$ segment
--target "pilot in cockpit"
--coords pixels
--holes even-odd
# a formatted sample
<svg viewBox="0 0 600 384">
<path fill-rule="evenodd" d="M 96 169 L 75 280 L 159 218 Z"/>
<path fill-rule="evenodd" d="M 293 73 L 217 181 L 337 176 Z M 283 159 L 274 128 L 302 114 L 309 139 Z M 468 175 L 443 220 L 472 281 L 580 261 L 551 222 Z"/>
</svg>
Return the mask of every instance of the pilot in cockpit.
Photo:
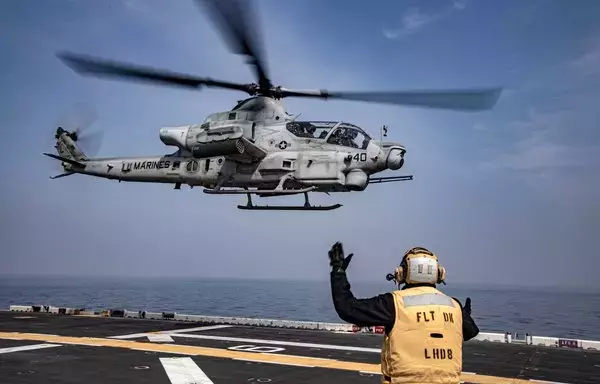
<svg viewBox="0 0 600 384">
<path fill-rule="evenodd" d="M 342 136 L 342 129 L 337 128 L 333 133 L 332 133 L 327 141 L 328 141 L 328 143 L 336 145 L 340 145 L 344 144 L 342 142 L 343 137 Z"/>
<path fill-rule="evenodd" d="M 316 127 L 314 125 L 310 124 L 305 127 L 306 134 L 307 132 L 307 137 L 312 138 L 314 138 L 314 135 L 316 131 Z"/>
<path fill-rule="evenodd" d="M 342 138 L 342 144 L 349 147 L 358 148 L 358 145 L 355 143 L 354 138 L 355 140 L 358 134 L 357 130 L 351 129 L 345 129 Z"/>
</svg>

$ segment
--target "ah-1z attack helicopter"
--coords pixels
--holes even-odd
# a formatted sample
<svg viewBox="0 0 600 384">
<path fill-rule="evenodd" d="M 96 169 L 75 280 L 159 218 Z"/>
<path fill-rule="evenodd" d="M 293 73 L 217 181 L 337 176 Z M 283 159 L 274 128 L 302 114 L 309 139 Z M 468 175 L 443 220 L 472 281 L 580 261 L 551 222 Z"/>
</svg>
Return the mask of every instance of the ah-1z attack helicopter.
<svg viewBox="0 0 600 384">
<path fill-rule="evenodd" d="M 326 121 L 299 121 L 287 112 L 280 99 L 288 97 L 350 100 L 458 110 L 482 110 L 492 108 L 500 94 L 500 88 L 443 91 L 367 92 L 331 92 L 323 90 L 294 90 L 272 85 L 258 49 L 257 40 L 248 28 L 257 22 L 251 18 L 251 9 L 235 1 L 205 0 L 203 4 L 229 42 L 234 52 L 248 57 L 259 83 L 242 84 L 197 77 L 70 53 L 59 53 L 58 57 L 78 73 L 111 78 L 122 78 L 190 88 L 215 87 L 246 92 L 251 97 L 239 102 L 230 110 L 211 114 L 202 124 L 160 128 L 159 136 L 163 144 L 179 148 L 174 154 L 141 158 L 89 158 L 79 149 L 77 132 L 58 128 L 55 133 L 57 154 L 44 154 L 62 162 L 64 173 L 53 178 L 79 173 L 114 180 L 136 182 L 173 183 L 178 190 L 184 184 L 203 187 L 206 194 L 247 194 L 248 205 L 237 205 L 241 209 L 328 210 L 339 208 L 340 204 L 328 206 L 314 206 L 309 203 L 308 192 L 338 192 L 363 191 L 370 184 L 412 180 L 412 176 L 372 177 L 383 170 L 398 170 L 403 166 L 406 147 L 397 143 L 372 139 L 364 130 L 350 123 Z M 304 194 L 306 203 L 302 206 L 257 206 L 252 203 L 251 194 L 263 197 Z"/>
</svg>

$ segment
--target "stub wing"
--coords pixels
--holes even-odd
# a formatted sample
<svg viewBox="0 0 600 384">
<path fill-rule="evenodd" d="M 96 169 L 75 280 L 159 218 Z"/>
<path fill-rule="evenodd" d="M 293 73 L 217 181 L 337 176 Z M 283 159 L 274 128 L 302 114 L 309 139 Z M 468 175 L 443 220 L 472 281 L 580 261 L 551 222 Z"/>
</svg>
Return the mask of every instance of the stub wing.
<svg viewBox="0 0 600 384">
<path fill-rule="evenodd" d="M 267 153 L 262 149 L 257 146 L 249 140 L 244 137 L 241 137 L 236 144 L 237 150 L 241 153 L 236 153 L 228 155 L 226 157 L 239 162 L 250 163 L 254 162 L 259 161 L 266 157 Z"/>
<path fill-rule="evenodd" d="M 244 127 L 238 124 L 229 125 L 214 127 L 207 129 L 202 129 L 194 131 L 196 137 L 193 143 L 186 141 L 172 141 L 172 135 L 180 136 L 181 132 L 173 128 L 163 129 L 161 140 L 167 145 L 175 145 L 188 148 L 194 157 L 199 159 L 218 156 L 222 156 L 235 161 L 245 163 L 253 163 L 261 160 L 268 154 L 246 137 L 244 130 L 250 127 Z"/>
</svg>

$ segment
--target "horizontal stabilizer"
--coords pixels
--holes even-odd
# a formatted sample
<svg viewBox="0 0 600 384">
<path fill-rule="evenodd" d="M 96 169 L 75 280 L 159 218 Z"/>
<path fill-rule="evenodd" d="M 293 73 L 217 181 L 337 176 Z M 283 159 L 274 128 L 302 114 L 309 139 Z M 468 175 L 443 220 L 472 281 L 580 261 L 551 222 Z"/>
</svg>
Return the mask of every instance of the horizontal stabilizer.
<svg viewBox="0 0 600 384">
<path fill-rule="evenodd" d="M 50 176 L 50 179 L 55 179 L 64 177 L 69 176 L 74 174 L 74 172 L 67 172 L 54 176 Z"/>
<path fill-rule="evenodd" d="M 47 156 L 55 159 L 61 161 L 68 163 L 75 166 L 81 167 L 85 167 L 85 164 L 82 163 L 75 160 L 69 159 L 56 155 L 48 153 L 42 153 Z"/>
</svg>

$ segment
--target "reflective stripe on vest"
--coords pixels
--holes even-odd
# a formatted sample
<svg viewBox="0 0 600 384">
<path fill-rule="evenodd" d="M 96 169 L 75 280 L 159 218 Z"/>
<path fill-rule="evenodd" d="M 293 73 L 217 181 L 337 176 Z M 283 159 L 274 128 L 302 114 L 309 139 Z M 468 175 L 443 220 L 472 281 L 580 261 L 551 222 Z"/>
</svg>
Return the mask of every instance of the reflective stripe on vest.
<svg viewBox="0 0 600 384">
<path fill-rule="evenodd" d="M 425 293 L 423 294 L 414 295 L 408 296 L 404 296 L 403 304 L 405 308 L 416 306 L 437 305 L 452 307 L 456 306 L 454 300 L 447 296 L 439 293 Z"/>
<path fill-rule="evenodd" d="M 393 294 L 396 311 L 396 318 L 394 326 L 390 333 L 385 337 L 381 355 L 382 381 L 388 383 L 459 383 L 462 366 L 462 314 L 460 306 L 452 299 L 433 287 L 416 287 L 408 289 L 394 291 Z"/>
</svg>

